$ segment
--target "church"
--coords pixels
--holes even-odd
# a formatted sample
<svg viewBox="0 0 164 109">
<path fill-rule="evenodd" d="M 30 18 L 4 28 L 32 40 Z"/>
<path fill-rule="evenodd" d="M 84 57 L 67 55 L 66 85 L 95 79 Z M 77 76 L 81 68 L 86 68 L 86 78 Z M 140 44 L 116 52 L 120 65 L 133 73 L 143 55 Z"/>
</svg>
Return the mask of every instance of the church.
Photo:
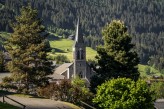
<svg viewBox="0 0 164 109">
<path fill-rule="evenodd" d="M 76 32 L 74 44 L 72 48 L 73 56 L 73 62 L 71 63 L 65 63 L 56 68 L 55 68 L 54 72 L 50 77 L 53 79 L 50 81 L 58 81 L 64 79 L 72 79 L 74 77 L 78 76 L 83 79 L 84 79 L 89 86 L 90 82 L 90 78 L 93 74 L 93 72 L 86 60 L 86 47 L 84 42 L 83 37 L 80 31 L 80 26 L 79 19 L 78 19 L 76 28 Z"/>
</svg>

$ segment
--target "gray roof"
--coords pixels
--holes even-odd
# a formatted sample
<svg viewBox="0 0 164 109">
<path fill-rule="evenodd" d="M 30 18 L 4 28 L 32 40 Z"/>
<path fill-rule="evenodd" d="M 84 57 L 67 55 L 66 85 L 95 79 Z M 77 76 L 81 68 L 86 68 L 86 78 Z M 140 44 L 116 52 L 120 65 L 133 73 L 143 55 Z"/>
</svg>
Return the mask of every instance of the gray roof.
<svg viewBox="0 0 164 109">
<path fill-rule="evenodd" d="M 72 65 L 74 63 L 65 63 L 55 69 L 54 73 L 62 75 L 61 74 L 66 71 L 68 67 Z"/>
<path fill-rule="evenodd" d="M 54 74 L 47 76 L 52 78 L 52 80 L 57 80 L 66 78 L 65 77 L 65 76 L 55 73 Z"/>
<path fill-rule="evenodd" d="M 64 73 L 67 69 L 67 68 L 73 64 L 74 63 L 65 63 L 60 66 L 56 68 L 55 69 L 53 74 L 48 76 L 49 77 L 51 77 L 53 79 L 66 79 L 64 78 L 66 77 L 61 74 Z"/>
<path fill-rule="evenodd" d="M 155 103 L 154 104 L 156 109 L 164 109 L 164 99 L 157 99 Z"/>
</svg>

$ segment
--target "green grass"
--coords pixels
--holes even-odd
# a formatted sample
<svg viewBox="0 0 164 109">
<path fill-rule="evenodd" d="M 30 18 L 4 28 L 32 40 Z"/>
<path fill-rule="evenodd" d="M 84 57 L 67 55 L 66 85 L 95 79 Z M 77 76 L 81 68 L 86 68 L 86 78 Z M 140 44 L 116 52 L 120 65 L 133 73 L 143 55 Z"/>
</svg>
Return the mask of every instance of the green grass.
<svg viewBox="0 0 164 109">
<path fill-rule="evenodd" d="M 30 98 L 34 96 L 31 95 L 23 94 L 16 94 L 18 93 L 12 95 L 20 97 Z"/>
<path fill-rule="evenodd" d="M 62 54 L 62 55 L 66 55 L 71 62 L 73 58 L 72 49 L 72 47 L 74 43 L 74 41 L 73 40 L 65 39 L 60 39 L 56 40 L 50 41 L 50 45 L 52 49 L 53 47 L 55 50 L 55 55 Z M 96 51 L 89 47 L 86 47 L 86 58 L 87 60 L 90 59 L 94 60 L 97 53 Z M 49 54 L 52 55 L 54 54 Z"/>
<path fill-rule="evenodd" d="M 147 65 L 143 65 L 139 64 L 138 67 L 138 71 L 139 69 L 140 75 L 141 77 L 145 77 L 149 78 L 153 76 L 160 76 L 163 74 L 159 73 L 161 72 L 156 69 L 152 67 Z M 147 74 L 145 70 L 147 68 L 151 69 L 149 70 L 151 71 Z"/>
<path fill-rule="evenodd" d="M 55 34 L 50 33 L 50 37 L 49 35 L 48 39 L 50 43 L 51 48 L 54 49 L 55 49 L 55 55 L 50 53 L 49 55 L 52 56 L 58 55 L 59 54 L 66 55 L 71 62 L 73 58 L 72 49 L 72 47 L 74 43 L 74 42 L 73 40 L 65 39 L 61 39 L 56 36 L 55 35 Z M 94 60 L 97 53 L 96 51 L 89 47 L 86 47 L 86 56 L 87 60 L 90 59 Z M 0 32 L 0 36 L 3 38 L 8 38 L 10 35 L 10 33 L 2 32 Z M 2 42 L 1 38 L 0 40 L 0 44 Z"/>
<path fill-rule="evenodd" d="M 22 109 L 20 108 L 15 106 L 5 103 L 0 102 L 0 109 Z"/>
</svg>

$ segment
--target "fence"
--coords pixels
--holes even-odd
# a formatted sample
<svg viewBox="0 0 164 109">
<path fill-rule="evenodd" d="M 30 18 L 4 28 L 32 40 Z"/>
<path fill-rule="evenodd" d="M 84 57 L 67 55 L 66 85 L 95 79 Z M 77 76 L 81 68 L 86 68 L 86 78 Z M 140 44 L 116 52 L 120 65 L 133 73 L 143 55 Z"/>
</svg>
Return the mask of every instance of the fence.
<svg viewBox="0 0 164 109">
<path fill-rule="evenodd" d="M 7 102 L 5 101 L 5 97 L 6 98 L 22 106 L 23 108 L 24 109 L 26 108 L 26 106 L 19 102 L 7 96 L 3 95 L 3 103 Z"/>
</svg>

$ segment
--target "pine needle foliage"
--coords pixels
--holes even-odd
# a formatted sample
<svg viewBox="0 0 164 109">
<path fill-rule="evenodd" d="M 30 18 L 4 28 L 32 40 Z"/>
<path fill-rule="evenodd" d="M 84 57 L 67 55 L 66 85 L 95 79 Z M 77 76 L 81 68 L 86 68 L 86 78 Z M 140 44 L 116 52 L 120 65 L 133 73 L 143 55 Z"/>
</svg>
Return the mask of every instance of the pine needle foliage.
<svg viewBox="0 0 164 109">
<path fill-rule="evenodd" d="M 8 67 L 9 71 L 14 74 L 13 75 L 15 81 L 20 81 L 25 84 L 26 88 L 28 89 L 30 84 L 33 84 L 37 86 L 41 86 L 46 84 L 48 83 L 48 79 L 47 75 L 51 74 L 52 73 L 51 62 L 47 60 L 47 54 L 50 50 L 50 48 L 47 44 L 46 38 L 48 34 L 45 32 L 45 28 L 42 24 L 42 20 L 37 16 L 37 10 L 33 9 L 28 5 L 28 6 L 22 8 L 19 16 L 16 17 L 16 23 L 12 24 L 12 28 L 14 32 L 11 35 L 7 42 L 7 47 L 6 47 L 11 57 L 11 62 L 9 62 Z"/>
<path fill-rule="evenodd" d="M 124 23 L 119 20 L 114 20 L 109 24 L 108 24 L 103 28 L 102 32 L 104 43 L 104 45 L 103 46 L 99 46 L 97 47 L 97 51 L 98 55 L 96 56 L 97 62 L 97 64 L 95 70 L 97 74 L 97 75 L 92 78 L 91 85 L 94 87 L 101 84 L 102 83 L 106 81 L 104 80 L 108 80 L 112 78 L 117 78 L 122 77 L 131 78 L 131 79 L 136 81 L 139 77 L 138 67 L 139 61 L 138 55 L 137 54 L 134 50 L 133 48 L 134 46 L 131 42 L 132 37 L 128 34 L 127 28 L 124 24 Z M 95 82 L 95 80 L 98 80 L 98 82 Z"/>
</svg>

